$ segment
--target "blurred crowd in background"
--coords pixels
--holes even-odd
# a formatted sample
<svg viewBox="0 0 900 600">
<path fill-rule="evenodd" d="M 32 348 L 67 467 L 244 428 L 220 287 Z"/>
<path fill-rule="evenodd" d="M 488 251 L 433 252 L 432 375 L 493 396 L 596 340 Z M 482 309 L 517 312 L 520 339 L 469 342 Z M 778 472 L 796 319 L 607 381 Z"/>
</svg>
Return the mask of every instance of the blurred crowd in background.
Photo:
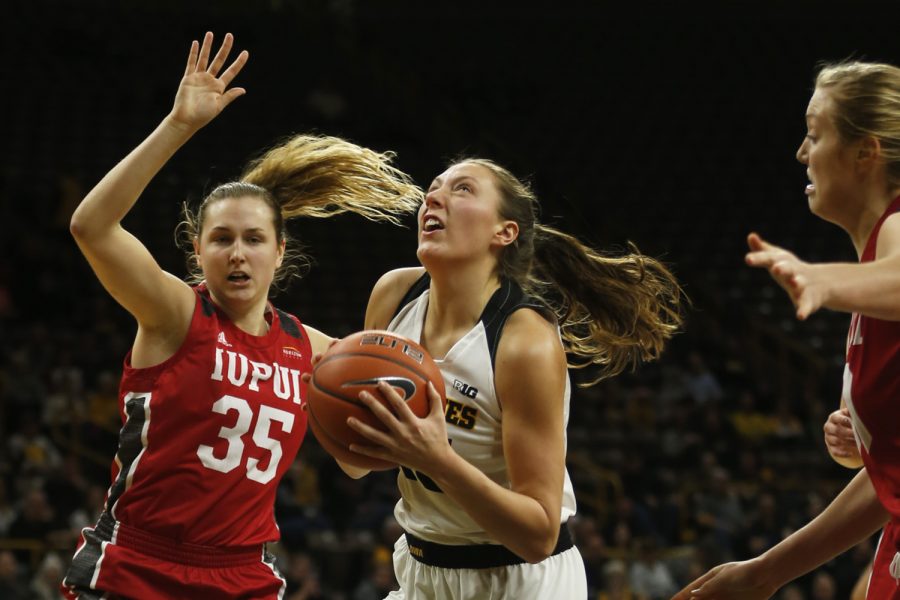
<svg viewBox="0 0 900 600">
<path fill-rule="evenodd" d="M 15 82 L 0 98 L 4 154 L 0 174 L 0 462 L 0 598 L 54 598 L 82 528 L 95 522 L 102 505 L 121 420 L 115 399 L 122 365 L 136 325 L 99 285 L 68 233 L 68 217 L 83 196 L 168 111 L 188 44 L 206 30 L 231 31 L 252 56 L 240 82 L 249 92 L 172 160 L 125 222 L 171 273 L 184 274 L 184 258 L 172 240 L 180 206 L 235 175 L 243 162 L 279 137 L 303 130 L 341 135 L 375 149 L 397 151 L 397 164 L 425 187 L 447 159 L 462 154 L 491 157 L 531 180 L 544 204 L 544 219 L 614 253 L 629 241 L 672 266 L 692 301 L 685 328 L 657 363 L 573 393 L 568 462 L 580 509 L 570 524 L 587 569 L 592 599 L 663 599 L 714 564 L 757 555 L 820 512 L 852 475 L 826 455 L 821 426 L 838 405 L 847 315 L 823 313 L 799 324 L 779 287 L 743 264 L 744 236 L 752 229 L 812 260 L 855 260 L 842 234 L 806 214 L 803 167 L 793 160 L 816 60 L 845 58 L 886 27 L 872 11 L 831 26 L 815 21 L 815 33 L 797 31 L 807 17 L 754 11 L 738 2 L 730 13 L 672 20 L 665 10 L 613 18 L 604 9 L 485 9 L 473 15 L 462 2 L 452 14 L 358 1 L 221 3 L 213 15 L 172 2 L 113 9 L 97 1 L 15 3 L 7 10 L 20 32 L 0 40 L 5 55 L 22 59 L 0 63 L 0 80 Z M 309 434 L 278 495 L 276 514 L 283 539 L 272 547 L 288 583 L 286 599 L 378 600 L 394 587 L 391 550 L 397 535 L 395 470 L 349 480 Z M 404 229 L 342 217 L 291 225 L 315 261 L 308 275 L 274 300 L 331 336 L 359 330 L 369 288 L 385 269 L 415 264 L 415 227 Z M 783 600 L 845 599 L 875 550 L 873 539 L 778 592 Z M 886 35 L 864 58 L 888 60 L 897 55 L 896 35 Z"/>
</svg>

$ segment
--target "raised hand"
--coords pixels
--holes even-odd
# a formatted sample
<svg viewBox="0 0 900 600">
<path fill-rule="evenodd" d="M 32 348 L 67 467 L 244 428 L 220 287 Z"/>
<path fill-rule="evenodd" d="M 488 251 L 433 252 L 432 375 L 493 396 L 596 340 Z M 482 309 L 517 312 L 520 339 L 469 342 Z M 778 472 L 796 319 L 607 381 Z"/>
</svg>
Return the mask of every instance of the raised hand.
<svg viewBox="0 0 900 600">
<path fill-rule="evenodd" d="M 246 92 L 245 88 L 237 87 L 229 89 L 229 85 L 241 70 L 248 60 L 248 51 L 242 51 L 226 70 L 220 73 L 225 63 L 233 44 L 233 37 L 231 33 L 226 34 L 221 46 L 210 63 L 210 57 L 213 41 L 213 33 L 206 32 L 201 46 L 196 40 L 192 42 L 185 71 L 177 92 L 170 119 L 192 130 L 196 130 L 204 126 L 219 114 L 226 106 Z"/>
<path fill-rule="evenodd" d="M 792 253 L 785 249 L 766 242 L 757 233 L 751 233 L 748 237 L 749 253 L 745 256 L 748 265 L 767 269 L 772 277 L 788 294 L 796 309 L 796 317 L 802 321 L 825 304 L 829 288 L 827 281 L 817 276 L 816 266 L 799 259 Z"/>
</svg>

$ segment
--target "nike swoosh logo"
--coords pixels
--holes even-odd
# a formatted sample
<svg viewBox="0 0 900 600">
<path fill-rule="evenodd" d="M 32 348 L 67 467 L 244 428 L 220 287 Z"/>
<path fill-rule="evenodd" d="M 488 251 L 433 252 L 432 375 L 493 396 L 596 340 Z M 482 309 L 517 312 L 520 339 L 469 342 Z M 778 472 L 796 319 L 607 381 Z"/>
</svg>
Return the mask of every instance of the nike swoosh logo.
<svg viewBox="0 0 900 600">
<path fill-rule="evenodd" d="M 416 384 L 411 380 L 406 378 L 394 376 L 386 376 L 384 377 L 379 377 L 362 380 L 349 381 L 342 384 L 342 388 L 358 386 L 376 386 L 378 382 L 383 381 L 387 383 L 394 388 L 398 388 L 403 391 L 405 400 L 413 396 L 416 390 Z"/>
</svg>

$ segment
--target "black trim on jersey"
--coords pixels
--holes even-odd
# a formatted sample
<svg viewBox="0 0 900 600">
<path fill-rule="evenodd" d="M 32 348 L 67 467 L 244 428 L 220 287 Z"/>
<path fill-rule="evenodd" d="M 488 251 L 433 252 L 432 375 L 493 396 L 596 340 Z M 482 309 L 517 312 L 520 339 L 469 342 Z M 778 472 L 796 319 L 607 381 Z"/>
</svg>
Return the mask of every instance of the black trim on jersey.
<svg viewBox="0 0 900 600">
<path fill-rule="evenodd" d="M 279 322 L 282 330 L 290 336 L 296 339 L 302 339 L 302 335 L 299 327 L 296 321 L 283 311 L 279 309 L 275 308 L 275 311 L 279 319 Z"/>
<path fill-rule="evenodd" d="M 203 293 L 200 293 L 201 302 L 203 314 L 207 317 L 212 317 L 215 313 L 215 306 L 209 296 Z"/>
<path fill-rule="evenodd" d="M 146 406 L 149 401 L 149 394 L 133 394 L 125 403 L 126 421 L 120 432 L 119 448 L 116 455 L 120 468 L 116 479 L 110 488 L 106 505 L 111 511 L 125 490 L 128 478 L 136 460 L 144 448 L 142 437 L 142 432 L 145 424 Z"/>
<path fill-rule="evenodd" d="M 84 589 L 90 585 L 95 571 L 102 555 L 102 542 L 108 542 L 110 539 L 102 539 L 94 533 L 93 529 L 86 529 L 82 532 L 86 541 L 73 559 L 64 579 L 64 584 L 68 586 L 76 586 Z"/>
<path fill-rule="evenodd" d="M 63 584 L 79 592 L 79 598 L 100 598 L 103 596 L 84 595 L 97 592 L 89 589 L 95 572 L 102 556 L 102 544 L 111 541 L 115 530 L 115 521 L 107 511 L 103 511 L 95 527 L 82 529 L 84 543 L 74 557 L 64 579 Z"/>
<path fill-rule="evenodd" d="M 448 569 L 481 569 L 502 567 L 523 564 L 527 562 L 504 546 L 490 544 L 448 545 L 425 541 L 407 532 L 405 534 L 410 556 L 419 562 L 432 566 Z M 561 523 L 557 544 L 552 552 L 551 557 L 573 548 L 574 544 L 567 523 Z"/>
<path fill-rule="evenodd" d="M 417 280 L 416 280 L 398 304 L 391 319 L 392 321 L 405 306 L 414 300 L 430 287 L 430 275 L 426 272 Z"/>
<path fill-rule="evenodd" d="M 492 370 L 495 370 L 495 360 L 501 331 L 509 317 L 517 310 L 524 308 L 530 308 L 537 311 L 550 321 L 555 320 L 555 316 L 549 308 L 534 298 L 526 295 L 518 284 L 506 279 L 501 279 L 501 285 L 490 298 L 479 318 L 484 325 L 486 332 L 486 338 L 490 354 Z M 395 310 L 391 320 L 395 318 L 405 306 L 416 299 L 427 290 L 430 284 L 430 275 L 426 272 L 415 282 L 401 300 Z"/>
<path fill-rule="evenodd" d="M 508 318 L 516 311 L 522 308 L 530 308 L 547 317 L 549 309 L 534 298 L 527 296 L 516 282 L 503 279 L 500 287 L 494 293 L 485 307 L 479 319 L 484 324 L 491 361 L 492 371 L 496 366 L 496 355 L 500 339 L 500 334 Z"/>
</svg>

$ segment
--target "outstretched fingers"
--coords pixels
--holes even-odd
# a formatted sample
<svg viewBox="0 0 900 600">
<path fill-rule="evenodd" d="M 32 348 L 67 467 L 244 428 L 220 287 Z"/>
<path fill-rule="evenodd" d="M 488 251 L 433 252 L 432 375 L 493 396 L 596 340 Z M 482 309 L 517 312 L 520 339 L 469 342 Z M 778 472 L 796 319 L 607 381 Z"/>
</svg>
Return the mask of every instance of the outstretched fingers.
<svg viewBox="0 0 900 600">
<path fill-rule="evenodd" d="M 801 295 L 797 303 L 796 318 L 801 321 L 805 321 L 817 308 L 814 301 L 808 295 Z"/>
<path fill-rule="evenodd" d="M 191 45 L 187 62 L 184 74 L 185 77 L 196 71 L 196 67 L 198 58 L 199 50 L 199 44 L 197 40 L 193 40 Z"/>
<path fill-rule="evenodd" d="M 234 38 L 231 33 L 226 33 L 219 49 L 206 71 L 213 76 L 217 76 L 232 48 Z"/>
<path fill-rule="evenodd" d="M 750 251 L 746 254 L 745 259 L 748 265 L 756 267 L 769 268 L 777 262 L 791 256 L 789 252 L 780 247 L 763 240 L 757 233 L 752 233 L 747 236 L 747 241 Z"/>
<path fill-rule="evenodd" d="M 249 54 L 245 49 L 237 57 L 234 61 L 222 74 L 219 78 L 226 88 L 229 86 L 232 81 L 244 67 L 248 60 Z M 247 92 L 244 88 L 232 88 L 227 91 L 225 95 L 226 101 L 229 102 L 235 98 Z"/>
<path fill-rule="evenodd" d="M 774 248 L 774 246 L 763 239 L 759 234 L 753 232 L 748 235 L 747 240 L 748 246 L 751 251 L 759 251 Z"/>
<path fill-rule="evenodd" d="M 201 71 L 205 71 L 207 68 L 213 40 L 213 32 L 206 32 L 203 39 L 196 62 L 193 69 L 193 72 Z"/>
<path fill-rule="evenodd" d="M 704 575 L 693 581 L 676 594 L 671 600 L 689 600 L 693 598 L 702 598 L 706 597 L 701 589 L 704 584 L 716 575 L 720 568 L 718 567 L 709 571 Z"/>
</svg>

